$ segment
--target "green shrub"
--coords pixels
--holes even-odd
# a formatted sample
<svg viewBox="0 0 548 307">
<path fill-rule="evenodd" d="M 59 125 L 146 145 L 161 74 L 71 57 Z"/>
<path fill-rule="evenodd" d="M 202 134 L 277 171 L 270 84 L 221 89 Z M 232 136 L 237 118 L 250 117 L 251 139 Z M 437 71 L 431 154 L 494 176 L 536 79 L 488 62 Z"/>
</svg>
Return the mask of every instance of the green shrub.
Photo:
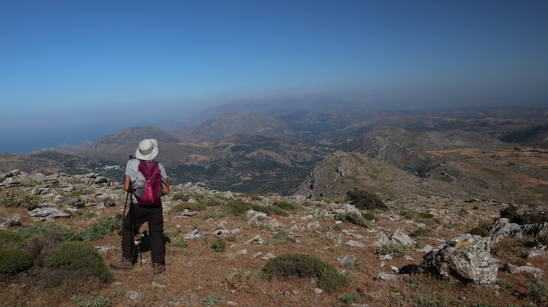
<svg viewBox="0 0 548 307">
<path fill-rule="evenodd" d="M 336 217 L 337 220 L 346 221 L 351 223 L 357 225 L 367 228 L 371 228 L 370 229 L 374 227 L 374 222 L 369 220 L 367 220 L 359 214 L 355 212 L 349 212 L 345 213 L 339 213 Z"/>
<path fill-rule="evenodd" d="M 24 250 L 31 254 L 40 266 L 44 266 L 45 259 L 55 252 L 55 247 L 60 243 L 64 242 L 64 238 L 55 232 L 54 234 L 46 237 L 41 235 L 37 235 L 30 238 L 25 241 L 25 245 Z"/>
<path fill-rule="evenodd" d="M 9 274 L 22 272 L 27 270 L 34 266 L 34 259 L 32 255 L 26 251 L 14 249 L 0 249 L 0 273 L 5 274 Z"/>
<path fill-rule="evenodd" d="M 379 209 L 384 210 L 388 210 L 388 207 L 384 203 L 378 196 L 356 188 L 353 189 L 346 192 L 346 201 L 349 201 L 353 205 L 360 209 L 365 210 Z"/>
<path fill-rule="evenodd" d="M 245 215 L 245 212 L 253 208 L 253 205 L 244 201 L 238 201 L 238 200 L 233 202 L 228 205 L 228 212 L 236 216 L 240 216 Z"/>
<path fill-rule="evenodd" d="M 534 302 L 540 306 L 545 306 L 548 302 L 548 288 L 545 282 L 539 281 L 539 282 L 533 285 L 529 288 L 529 296 Z"/>
<path fill-rule="evenodd" d="M 280 201 L 282 202 L 276 202 L 272 205 L 286 211 L 295 211 L 299 209 L 300 207 L 292 203 L 284 201 Z"/>
<path fill-rule="evenodd" d="M 202 211 L 207 209 L 207 207 L 205 204 L 199 203 L 182 203 L 174 206 L 170 211 L 170 213 L 175 213 L 185 211 L 183 210 L 187 209 L 190 211 Z"/>
<path fill-rule="evenodd" d="M 407 219 L 416 221 L 418 223 L 423 223 L 427 225 L 436 224 L 441 224 L 440 220 L 436 218 L 435 218 L 433 214 L 424 212 L 406 211 L 402 211 L 400 214 L 405 218 Z"/>
<path fill-rule="evenodd" d="M 212 249 L 216 252 L 225 252 L 226 250 L 226 242 L 221 238 L 219 238 L 215 240 L 211 246 Z"/>
<path fill-rule="evenodd" d="M 490 230 L 492 228 L 493 222 L 494 221 L 482 221 L 479 223 L 479 227 L 481 227 L 487 230 Z"/>
<path fill-rule="evenodd" d="M 536 238 L 537 242 L 538 242 L 543 245 L 548 245 L 548 229 L 544 229 L 538 233 Z"/>
<path fill-rule="evenodd" d="M 529 224 L 540 224 L 548 222 L 548 217 L 537 213 L 529 213 L 519 214 L 517 211 L 517 206 L 513 205 L 509 205 L 509 206 L 501 210 L 500 213 L 501 218 L 507 218 L 512 223 L 516 223 L 520 225 Z"/>
<path fill-rule="evenodd" d="M 489 231 L 488 230 L 478 226 L 473 228 L 467 233 L 469 233 L 473 235 L 478 235 L 483 237 L 487 237 L 491 235 Z"/>
<path fill-rule="evenodd" d="M 170 244 L 173 246 L 181 247 L 185 248 L 188 247 L 188 244 L 184 238 L 184 236 L 180 237 L 180 239 Z"/>
<path fill-rule="evenodd" d="M 79 241 L 83 240 L 81 233 L 79 232 L 66 227 L 63 227 L 57 224 L 49 224 L 38 233 L 46 237 L 55 235 L 60 236 L 66 241 Z"/>
<path fill-rule="evenodd" d="M 413 252 L 409 246 L 402 245 L 397 243 L 387 243 L 389 244 L 384 244 L 378 247 L 374 252 L 376 254 L 385 255 L 389 255 L 395 258 L 397 258 L 407 256 L 413 254 Z"/>
<path fill-rule="evenodd" d="M 369 212 L 362 214 L 362 216 L 365 220 L 372 221 L 376 219 L 376 217 L 373 213 Z"/>
<path fill-rule="evenodd" d="M 89 243 L 85 242 L 74 241 L 72 242 L 64 242 L 58 246 L 54 254 L 47 258 L 45 263 L 47 267 L 77 270 L 80 269 L 86 269 L 92 274 L 98 277 L 100 280 L 105 282 L 113 279 L 111 274 L 107 267 L 106 267 L 102 258 L 98 253 L 95 247 Z"/>
<path fill-rule="evenodd" d="M 356 303 L 360 303 L 363 302 L 363 299 L 358 295 L 354 293 L 349 293 L 338 299 L 342 302 L 346 304 Z"/>
<path fill-rule="evenodd" d="M 252 288 L 260 281 L 261 277 L 261 272 L 258 272 L 240 267 L 235 270 L 227 279 L 229 285 L 233 288 L 240 290 L 248 288 Z"/>
<path fill-rule="evenodd" d="M 24 191 L 20 190 L 15 190 L 9 189 L 11 190 L 5 190 L 0 192 L 0 205 L 7 207 L 21 207 L 25 208 L 30 211 L 39 207 L 39 197 L 36 195 L 30 194 Z"/>
<path fill-rule="evenodd" d="M 174 194 L 172 198 L 173 201 L 182 200 L 180 201 L 187 202 L 189 199 L 190 201 L 190 196 L 186 195 L 182 192 L 178 192 Z"/>
<path fill-rule="evenodd" d="M 328 292 L 348 286 L 351 282 L 345 275 L 339 274 L 334 266 L 320 259 L 320 258 L 302 254 L 283 254 L 268 261 L 262 270 L 264 279 L 271 280 L 275 277 L 286 278 L 294 276 L 301 278 L 318 277 L 318 282 L 317 283 L 318 287 Z"/>
<path fill-rule="evenodd" d="M 110 217 L 105 217 L 98 219 L 98 221 L 80 232 L 80 236 L 85 240 L 101 240 L 104 236 L 109 235 L 113 235 L 115 231 L 121 228 L 121 221 L 114 217 L 108 216 Z"/>
<path fill-rule="evenodd" d="M 0 229 L 0 248 L 6 248 L 17 247 L 21 246 L 23 239 L 23 237 L 18 233 L 17 232 L 8 230 Z"/>
<path fill-rule="evenodd" d="M 411 237 L 419 238 L 428 237 L 430 234 L 430 230 L 426 228 L 422 227 L 419 227 L 410 234 Z"/>
</svg>

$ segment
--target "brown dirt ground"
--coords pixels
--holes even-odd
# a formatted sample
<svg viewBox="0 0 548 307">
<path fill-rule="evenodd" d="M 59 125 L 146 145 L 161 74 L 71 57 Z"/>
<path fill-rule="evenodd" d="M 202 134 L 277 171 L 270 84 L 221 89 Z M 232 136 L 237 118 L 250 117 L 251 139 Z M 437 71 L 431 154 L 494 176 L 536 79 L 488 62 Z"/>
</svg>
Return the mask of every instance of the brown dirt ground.
<svg viewBox="0 0 548 307">
<path fill-rule="evenodd" d="M 71 297 L 79 294 L 90 301 L 100 295 L 110 299 L 110 306 L 204 306 L 213 305 L 222 306 L 234 301 L 240 306 L 347 306 L 340 299 L 351 292 L 359 295 L 368 306 L 450 306 L 455 305 L 468 306 L 489 302 L 493 306 L 526 306 L 532 301 L 528 297 L 528 288 L 537 281 L 528 274 L 510 275 L 499 270 L 497 284 L 486 286 L 464 285 L 453 281 L 441 280 L 426 274 L 412 275 L 400 275 L 396 281 L 387 281 L 375 279 L 380 272 L 391 273 L 391 266 L 399 267 L 410 264 L 419 265 L 425 252 L 415 251 L 410 261 L 400 258 L 389 260 L 379 260 L 372 245 L 378 238 L 378 233 L 347 223 L 340 224 L 343 229 L 334 230 L 335 222 L 329 218 L 319 219 L 321 226 L 316 231 L 317 237 L 311 230 L 301 231 L 300 244 L 274 237 L 271 230 L 253 226 L 250 222 L 232 216 L 218 217 L 223 208 L 211 207 L 211 212 L 201 211 L 193 218 L 175 219 L 172 214 L 165 213 L 165 229 L 167 237 L 173 241 L 196 226 L 202 231 L 215 231 L 221 221 L 227 222 L 223 229 L 241 229 L 234 242 L 228 240 L 226 252 L 215 252 L 210 246 L 214 239 L 210 234 L 204 239 L 190 240 L 187 247 L 179 247 L 168 244 L 166 257 L 167 271 L 159 276 L 153 276 L 149 252 L 142 253 L 143 265 L 137 263 L 131 272 L 113 272 L 115 282 L 103 284 L 91 280 L 83 285 L 45 290 L 30 283 L 3 283 L 0 295 L 4 298 L 1 306 L 79 306 Z M 265 257 L 269 252 L 278 255 L 285 253 L 301 253 L 317 256 L 335 266 L 339 271 L 345 270 L 352 283 L 349 287 L 329 293 L 316 294 L 316 283 L 314 279 L 294 279 L 268 281 L 256 278 L 267 261 Z M 491 220 L 501 209 L 501 205 L 480 203 L 473 204 L 461 203 L 440 205 L 436 200 L 418 203 L 419 210 L 426 211 L 431 208 L 446 209 L 448 217 L 440 216 L 441 225 L 434 224 L 425 226 L 433 231 L 422 246 L 428 244 L 435 247 L 477 225 L 480 221 Z M 525 260 L 518 255 L 529 248 L 525 244 L 507 239 L 494 257 L 499 259 L 500 268 L 506 262 L 522 265 L 528 262 L 532 266 L 548 271 L 547 259 L 542 257 Z M 401 201 L 392 204 L 390 212 L 377 212 L 376 231 L 388 234 L 400 227 L 407 235 L 420 226 L 417 222 L 402 220 L 391 220 L 388 216 L 407 208 L 414 210 L 410 205 Z M 288 231 L 290 222 L 309 223 L 299 218 L 310 213 L 315 207 L 309 207 L 288 217 L 274 216 Z M 328 229 L 337 234 L 347 229 L 364 238 L 358 239 L 344 235 L 342 245 L 324 237 L 322 232 Z M 94 222 L 93 218 L 86 220 L 69 219 L 56 221 L 74 228 L 83 228 Z M 107 236 L 103 240 L 92 242 L 96 246 L 120 246 L 120 236 Z M 335 257 L 353 254 L 358 259 L 353 266 L 344 266 L 337 262 Z M 104 255 L 105 265 L 120 260 L 121 250 Z M 258 234 L 267 242 L 263 245 L 249 245 L 244 242 Z M 228 280 L 235 268 L 251 274 L 245 277 Z M 343 244 L 350 240 L 356 240 L 368 244 L 366 248 L 351 247 Z M 100 215 L 114 215 L 120 212 L 118 208 L 109 208 L 101 211 Z M 139 295 L 139 300 L 132 300 L 123 295 L 127 291 L 136 291 Z M 212 212 L 217 218 L 206 220 L 202 217 Z M 438 304 L 426 305 L 427 298 L 433 300 Z M 26 216 L 22 223 L 29 225 L 31 220 Z M 239 255 L 237 251 L 247 249 L 247 254 Z M 259 257 L 252 257 L 257 252 L 264 253 Z M 323 209 L 322 204 L 315 203 L 319 210 Z M 541 281 L 548 282 L 546 275 Z M 381 268 L 381 262 L 387 264 Z"/>
</svg>

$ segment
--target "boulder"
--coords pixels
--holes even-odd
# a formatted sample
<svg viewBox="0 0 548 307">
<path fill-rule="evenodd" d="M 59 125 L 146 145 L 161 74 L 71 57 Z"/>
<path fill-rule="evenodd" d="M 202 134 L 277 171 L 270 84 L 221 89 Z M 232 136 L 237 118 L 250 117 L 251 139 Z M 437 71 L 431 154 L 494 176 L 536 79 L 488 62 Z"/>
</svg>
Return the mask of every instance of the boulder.
<svg viewBox="0 0 548 307">
<path fill-rule="evenodd" d="M 507 218 L 501 218 L 495 222 L 492 226 L 490 231 L 491 235 L 491 242 L 496 243 L 500 242 L 504 236 L 506 236 L 516 240 L 522 240 L 522 229 L 519 224 L 514 223 L 510 223 Z"/>
<path fill-rule="evenodd" d="M 516 266 L 509 263 L 505 263 L 503 266 L 502 271 L 507 272 L 511 274 L 525 273 L 529 273 L 533 275 L 534 277 L 538 279 L 542 279 L 543 275 L 543 271 L 542 269 L 528 266 Z"/>
<path fill-rule="evenodd" d="M 394 243 L 397 243 L 406 246 L 414 246 L 416 242 L 412 240 L 409 236 L 404 233 L 399 229 L 396 230 L 396 231 L 389 236 L 389 240 Z"/>
<path fill-rule="evenodd" d="M 63 211 L 53 208 L 38 208 L 28 212 L 31 217 L 32 217 L 36 220 L 51 220 L 58 217 L 68 217 L 71 215 Z"/>
<path fill-rule="evenodd" d="M 423 262 L 419 265 L 422 270 L 440 275 L 447 278 L 454 278 L 465 283 L 482 284 L 489 284 L 494 282 L 497 276 L 498 266 L 494 263 L 498 261 L 490 256 L 490 251 L 491 239 L 488 237 L 481 237 L 467 233 L 456 237 L 442 245 L 437 247 L 423 257 Z"/>
</svg>

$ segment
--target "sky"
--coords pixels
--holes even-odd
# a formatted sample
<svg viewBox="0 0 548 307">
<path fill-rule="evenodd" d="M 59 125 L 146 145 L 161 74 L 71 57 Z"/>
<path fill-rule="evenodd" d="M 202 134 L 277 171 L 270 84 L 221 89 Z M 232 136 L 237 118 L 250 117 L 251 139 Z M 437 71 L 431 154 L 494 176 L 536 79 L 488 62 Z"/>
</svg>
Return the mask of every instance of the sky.
<svg viewBox="0 0 548 307">
<path fill-rule="evenodd" d="M 335 98 L 369 107 L 428 108 L 471 106 L 548 105 L 548 1 L 493 1 L 293 0 L 192 0 L 162 1 L 140 0 L 0 1 L 0 151 L 20 154 L 65 143 L 73 145 L 114 133 L 123 128 L 148 124 L 158 127 L 183 121 L 198 112 L 247 97 L 286 95 L 317 95 Z"/>
</svg>

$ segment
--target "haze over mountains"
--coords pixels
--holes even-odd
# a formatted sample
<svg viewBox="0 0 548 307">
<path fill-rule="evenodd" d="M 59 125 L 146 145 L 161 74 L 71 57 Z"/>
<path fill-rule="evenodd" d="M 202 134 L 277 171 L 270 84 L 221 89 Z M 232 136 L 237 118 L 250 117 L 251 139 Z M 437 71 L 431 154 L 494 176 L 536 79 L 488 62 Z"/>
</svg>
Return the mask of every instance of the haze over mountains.
<svg viewBox="0 0 548 307">
<path fill-rule="evenodd" d="M 548 109 L 536 108 L 489 108 L 416 111 L 373 111 L 353 109 L 350 105 L 317 97 L 296 99 L 266 100 L 272 102 L 259 104 L 252 100 L 239 102 L 209 112 L 210 116 L 194 127 L 183 129 L 181 124 L 165 125 L 174 129 L 168 131 L 150 126 L 129 127 L 98 139 L 75 146 L 65 144 L 24 155 L 0 154 L 0 172 L 18 168 L 28 173 L 59 171 L 70 173 L 99 172 L 119 182 L 123 176 L 123 168 L 129 155 L 133 155 L 139 141 L 144 138 L 154 138 L 159 141 L 160 151 L 158 158 L 168 170 L 171 182 L 203 181 L 212 189 L 254 193 L 274 192 L 284 195 L 296 193 L 312 198 L 328 197 L 333 198 L 341 197 L 349 188 L 358 187 L 380 195 L 385 198 L 424 195 L 488 198 L 508 202 L 518 201 L 542 204 L 548 203 Z M 529 189 L 528 193 L 513 190 Z"/>
</svg>

